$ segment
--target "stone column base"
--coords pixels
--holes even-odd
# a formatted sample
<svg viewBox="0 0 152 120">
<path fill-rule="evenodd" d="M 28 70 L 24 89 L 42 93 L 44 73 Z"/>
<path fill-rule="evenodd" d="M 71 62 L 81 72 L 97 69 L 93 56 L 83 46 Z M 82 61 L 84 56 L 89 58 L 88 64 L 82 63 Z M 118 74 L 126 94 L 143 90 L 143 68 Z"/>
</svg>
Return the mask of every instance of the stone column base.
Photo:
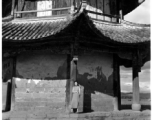
<svg viewBox="0 0 152 120">
<path fill-rule="evenodd" d="M 136 111 L 140 111 L 141 110 L 141 106 L 142 105 L 138 104 L 133 103 L 132 106 L 132 110 Z"/>
</svg>

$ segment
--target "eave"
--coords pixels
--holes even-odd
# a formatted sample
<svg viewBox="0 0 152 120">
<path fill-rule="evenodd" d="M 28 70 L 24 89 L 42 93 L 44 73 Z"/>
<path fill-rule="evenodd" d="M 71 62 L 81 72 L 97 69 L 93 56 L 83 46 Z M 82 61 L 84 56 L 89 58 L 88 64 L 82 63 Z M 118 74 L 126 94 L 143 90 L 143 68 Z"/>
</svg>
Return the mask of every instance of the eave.
<svg viewBox="0 0 152 120">
<path fill-rule="evenodd" d="M 138 49 L 142 54 L 147 54 L 150 49 L 150 25 L 137 24 L 125 21 L 122 20 L 120 23 L 115 23 L 92 19 L 88 16 L 86 10 L 74 14 L 70 14 L 66 16 L 59 18 L 53 17 L 55 18 L 48 18 L 25 20 L 12 20 L 8 22 L 7 21 L 2 23 L 3 50 L 9 50 L 18 51 L 36 49 L 53 49 L 53 46 L 66 46 L 67 48 L 72 44 L 77 44 L 78 48 L 87 49 L 92 49 L 97 51 L 101 51 L 115 53 L 120 53 L 129 54 L 133 51 Z M 147 57 L 143 56 L 143 59 Z"/>
</svg>

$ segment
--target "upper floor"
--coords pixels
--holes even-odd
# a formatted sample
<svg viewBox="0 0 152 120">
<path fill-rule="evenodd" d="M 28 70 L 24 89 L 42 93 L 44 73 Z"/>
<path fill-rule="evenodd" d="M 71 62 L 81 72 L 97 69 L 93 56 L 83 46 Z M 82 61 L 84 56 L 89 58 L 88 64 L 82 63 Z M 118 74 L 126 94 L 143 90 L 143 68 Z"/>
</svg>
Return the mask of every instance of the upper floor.
<svg viewBox="0 0 152 120">
<path fill-rule="evenodd" d="M 132 3 L 131 1 L 129 6 L 128 2 L 127 2 L 120 0 L 12 0 L 12 3 L 11 14 L 15 19 L 26 18 L 39 18 L 43 17 L 62 16 L 67 15 L 76 12 L 82 8 L 85 3 L 85 8 L 88 14 L 92 19 L 96 19 L 106 21 L 115 22 L 119 22 L 119 18 L 123 18 L 124 13 L 125 14 L 135 7 L 134 3 L 135 4 L 138 5 L 145 0 L 132 0 Z M 128 7 L 128 8 L 126 7 L 127 5 Z M 129 1 L 131 0 L 127 0 Z M 125 5 L 125 9 L 124 7 Z"/>
</svg>

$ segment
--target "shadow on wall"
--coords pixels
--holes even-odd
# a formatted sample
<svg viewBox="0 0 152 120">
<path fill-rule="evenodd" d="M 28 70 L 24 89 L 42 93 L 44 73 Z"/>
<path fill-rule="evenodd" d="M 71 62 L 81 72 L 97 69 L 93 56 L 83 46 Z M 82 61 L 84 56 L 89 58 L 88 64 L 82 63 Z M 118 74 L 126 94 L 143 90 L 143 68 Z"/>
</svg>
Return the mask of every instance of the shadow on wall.
<svg viewBox="0 0 152 120">
<path fill-rule="evenodd" d="M 77 81 L 80 85 L 84 86 L 84 112 L 89 112 L 94 111 L 91 108 L 92 104 L 91 106 L 91 94 L 95 94 L 95 92 L 103 93 L 108 95 L 113 96 L 113 73 L 108 77 L 108 81 L 107 79 L 105 75 L 104 75 L 102 71 L 102 67 L 97 66 L 99 67 L 95 68 L 97 69 L 97 78 L 94 78 L 88 79 L 89 76 L 93 76 L 92 75 L 88 73 L 84 73 L 83 75 L 79 74 L 78 70 L 77 73 L 78 73 L 77 76 Z"/>
<path fill-rule="evenodd" d="M 48 80 L 54 80 L 69 79 L 70 75 L 69 71 L 70 67 L 70 59 L 69 55 L 55 55 L 49 56 L 48 54 L 50 53 L 43 53 L 43 52 L 39 54 L 37 53 L 30 54 L 29 57 L 26 52 L 24 57 L 24 55 L 22 55 L 18 57 L 16 73 L 16 77 L 21 78 L 31 79 Z"/>
</svg>

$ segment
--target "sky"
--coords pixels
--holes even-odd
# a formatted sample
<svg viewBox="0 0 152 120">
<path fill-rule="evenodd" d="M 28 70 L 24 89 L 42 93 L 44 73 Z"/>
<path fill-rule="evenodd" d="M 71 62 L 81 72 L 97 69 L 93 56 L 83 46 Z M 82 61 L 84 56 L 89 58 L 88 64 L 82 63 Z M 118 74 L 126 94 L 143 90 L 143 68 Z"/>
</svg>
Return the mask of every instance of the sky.
<svg viewBox="0 0 152 120">
<path fill-rule="evenodd" d="M 150 0 L 146 0 L 146 1 L 141 4 L 141 5 L 131 12 L 124 16 L 124 18 L 126 21 L 130 21 L 136 23 L 146 24 L 150 24 Z M 146 62 L 142 68 L 141 72 L 139 74 L 139 80 L 140 92 L 149 92 L 150 90 L 150 62 Z M 121 88 L 122 92 L 132 92 L 132 70 L 133 69 L 129 68 L 128 69 L 122 66 L 121 67 L 120 71 L 121 81 Z"/>
</svg>

